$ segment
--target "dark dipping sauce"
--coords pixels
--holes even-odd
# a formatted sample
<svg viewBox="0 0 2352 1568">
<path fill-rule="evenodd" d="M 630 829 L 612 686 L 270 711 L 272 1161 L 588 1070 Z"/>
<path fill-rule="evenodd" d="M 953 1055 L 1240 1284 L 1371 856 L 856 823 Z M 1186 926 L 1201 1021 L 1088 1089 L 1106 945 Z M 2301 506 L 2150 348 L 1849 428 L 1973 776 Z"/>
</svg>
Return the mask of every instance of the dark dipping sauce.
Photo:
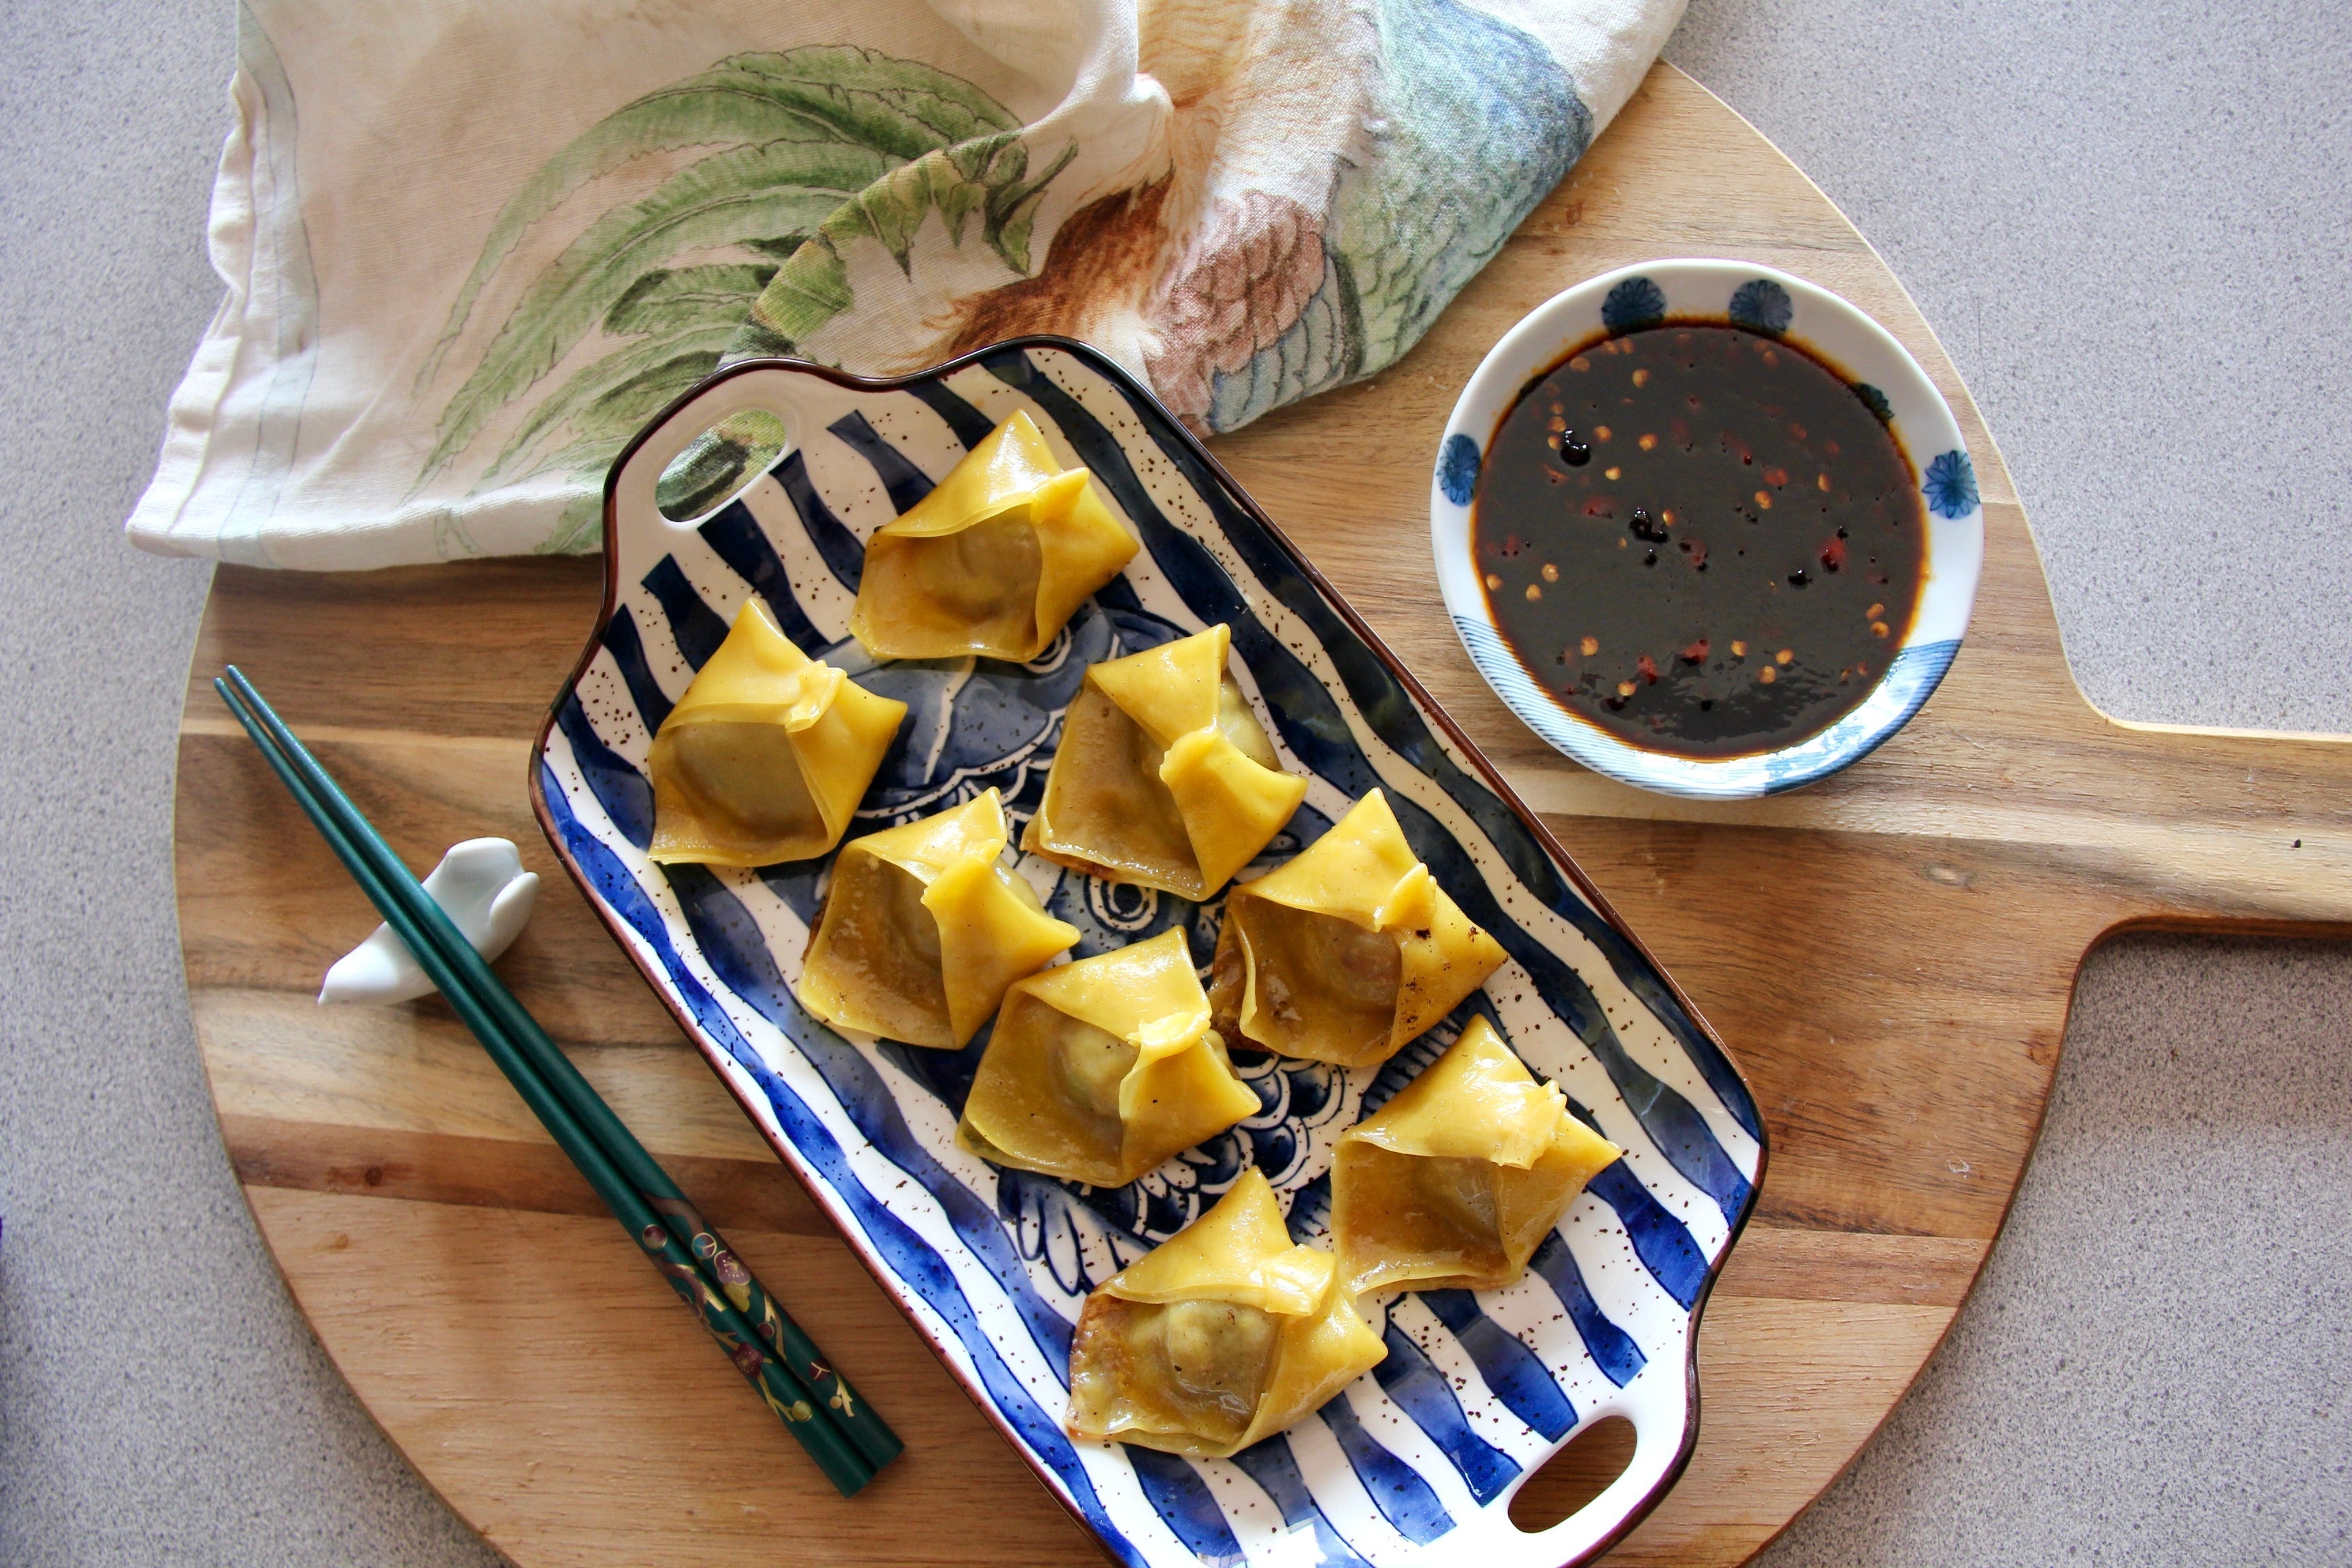
<svg viewBox="0 0 2352 1568">
<path fill-rule="evenodd" d="M 1825 729 L 1863 701 L 1898 648 L 1917 604 L 1924 574 L 1927 523 L 1916 477 L 1899 444 L 1854 384 L 1791 342 L 1721 323 L 1672 321 L 1583 347 L 1528 386 L 1504 419 L 1484 462 L 1474 500 L 1473 549 L 1495 621 L 1527 669 L 1570 710 L 1628 743 L 1657 752 L 1711 759 L 1779 748 Z"/>
</svg>

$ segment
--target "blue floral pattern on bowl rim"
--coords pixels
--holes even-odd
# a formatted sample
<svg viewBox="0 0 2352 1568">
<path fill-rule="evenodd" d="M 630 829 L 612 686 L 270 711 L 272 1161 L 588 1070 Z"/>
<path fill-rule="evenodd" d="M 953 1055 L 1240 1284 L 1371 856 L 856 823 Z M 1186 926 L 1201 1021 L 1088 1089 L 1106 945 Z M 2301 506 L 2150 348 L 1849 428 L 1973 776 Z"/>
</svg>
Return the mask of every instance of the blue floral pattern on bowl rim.
<svg viewBox="0 0 2352 1568">
<path fill-rule="evenodd" d="M 530 794 L 543 830 L 604 921 L 751 1118 L 920 1333 L 1056 1498 L 1123 1563 L 1402 1568 L 1480 1555 L 1496 1568 L 1551 1568 L 1597 1556 L 1656 1504 L 1686 1464 L 1697 1425 L 1696 1328 L 1706 1294 L 1753 1206 L 1767 1152 L 1757 1103 L 1706 1024 L 1490 764 L 1199 443 L 1122 369 L 1081 343 L 1024 338 L 911 376 L 875 382 L 792 361 L 755 361 L 724 369 L 663 414 L 620 458 L 607 484 L 604 615 L 534 748 Z M 853 831 L 872 831 L 998 787 L 1016 820 L 1035 810 L 1066 707 L 1088 662 L 1229 621 L 1240 679 L 1288 767 L 1310 778 L 1307 801 L 1260 865 L 1291 853 L 1376 784 L 1441 881 L 1512 955 L 1486 988 L 1384 1067 L 1364 1074 L 1238 1051 L 1261 1112 L 1126 1188 L 1097 1191 L 991 1166 L 954 1147 L 951 1131 L 987 1035 L 954 1053 L 842 1035 L 807 1016 L 791 994 L 832 858 L 747 870 L 651 864 L 646 752 L 663 717 L 753 593 L 794 639 L 911 710 Z M 1511 1290 L 1404 1295 L 1379 1314 L 1389 1359 L 1296 1427 L 1229 1460 L 1191 1461 L 1141 1448 L 1072 1442 L 1061 1430 L 1069 1337 L 1086 1291 L 1202 1211 L 1251 1163 L 1267 1172 L 1299 1239 L 1327 1238 L 1331 1143 L 1432 1060 L 1477 1013 L 1627 1154 L 1593 1182 Z M 845 636 L 866 535 L 920 498 L 969 447 L 1015 409 L 1028 410 L 1065 461 L 1087 463 L 1145 549 L 1034 662 L 870 663 Z M 782 416 L 792 441 L 768 472 L 709 516 L 672 524 L 655 510 L 654 479 L 698 432 L 751 407 Z M 1077 956 L 1178 928 L 1205 966 L 1222 909 L 1111 885 L 1028 858 L 1015 867 L 1082 935 Z M 1521 1532 L 1507 1514 L 1516 1487 L 1577 1433 L 1614 1415 L 1635 1426 L 1633 1461 L 1602 1494 L 1547 1531 Z"/>
<path fill-rule="evenodd" d="M 1522 320 L 1487 354 L 1458 399 L 1441 442 L 1431 501 L 1432 536 L 1440 587 L 1453 622 L 1475 668 L 1515 715 L 1557 750 L 1604 776 L 1664 794 L 1700 799 L 1750 799 L 1800 787 L 1856 763 L 1891 737 L 1927 700 L 1958 653 L 1970 615 L 1982 562 L 1983 518 L 1973 468 L 1951 410 L 1915 360 L 1886 330 L 1843 298 L 1785 272 L 1737 260 L 1673 259 L 1634 265 L 1596 277 L 1551 299 Z M 1877 684 L 1860 705 L 1821 732 L 1774 751 L 1702 761 L 1665 755 L 1630 745 L 1565 708 L 1529 674 L 1496 628 L 1471 556 L 1471 509 L 1485 449 L 1521 390 L 1579 342 L 1655 324 L 1670 317 L 1724 320 L 1777 337 L 1787 334 L 1850 374 L 1859 398 L 1895 433 L 1919 475 L 1929 529 L 1927 575 L 1918 611 Z"/>
</svg>

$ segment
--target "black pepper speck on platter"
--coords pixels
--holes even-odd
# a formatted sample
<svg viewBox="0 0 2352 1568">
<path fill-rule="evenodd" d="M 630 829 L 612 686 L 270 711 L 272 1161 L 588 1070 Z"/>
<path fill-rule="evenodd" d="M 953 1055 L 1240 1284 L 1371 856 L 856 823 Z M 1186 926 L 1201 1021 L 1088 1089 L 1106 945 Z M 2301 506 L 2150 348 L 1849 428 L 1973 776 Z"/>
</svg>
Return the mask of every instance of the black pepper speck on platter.
<svg viewBox="0 0 2352 1568">
<path fill-rule="evenodd" d="M 1864 700 L 1895 653 L 1916 609 L 1923 580 L 1927 521 L 1916 472 L 1895 439 L 1843 377 L 1793 342 L 1714 322 L 1677 321 L 1588 344 L 1532 383 L 1505 416 L 1482 466 L 1473 505 L 1473 548 L 1494 620 L 1523 664 L 1567 709 L 1632 744 L 1676 755 L 1719 758 L 1776 748 L 1826 729 Z"/>
</svg>

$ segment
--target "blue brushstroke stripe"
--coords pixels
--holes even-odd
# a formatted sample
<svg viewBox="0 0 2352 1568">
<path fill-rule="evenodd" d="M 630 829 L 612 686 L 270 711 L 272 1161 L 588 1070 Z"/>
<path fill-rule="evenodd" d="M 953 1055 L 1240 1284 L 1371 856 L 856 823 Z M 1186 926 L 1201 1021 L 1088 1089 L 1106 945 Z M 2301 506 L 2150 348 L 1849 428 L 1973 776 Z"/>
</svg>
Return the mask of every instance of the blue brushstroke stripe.
<svg viewBox="0 0 2352 1568">
<path fill-rule="evenodd" d="M 1643 1068 L 1627 1053 L 1612 1030 L 1603 1027 L 1581 1036 L 1656 1147 L 1675 1168 L 1714 1200 L 1728 1223 L 1737 1224 L 1749 1199 L 1752 1186 L 1715 1138 L 1703 1117 L 1684 1097 Z M 1549 953 L 1544 961 L 1528 965 L 1540 976 L 1545 970 L 1567 967 Z"/>
<path fill-rule="evenodd" d="M 656 732 L 674 706 L 650 671 L 641 637 L 630 608 L 623 605 L 606 625 L 603 640 L 635 704 L 648 733 Z"/>
<path fill-rule="evenodd" d="M 1320 1407 L 1319 1415 L 1337 1439 L 1351 1468 L 1380 1512 L 1402 1534 L 1418 1544 L 1426 1544 L 1454 1529 L 1455 1523 L 1423 1477 L 1369 1435 L 1343 1392 Z"/>
<path fill-rule="evenodd" d="M 1448 1458 L 1479 1504 L 1491 1503 L 1520 1472 L 1521 1467 L 1500 1450 L 1488 1444 L 1471 1428 L 1453 1388 L 1416 1342 L 1391 1323 L 1383 1335 L 1389 1354 L 1373 1373 L 1387 1395 L 1413 1420 Z"/>
<path fill-rule="evenodd" d="M 852 448 L 874 468 L 897 512 L 903 514 L 930 492 L 935 482 L 892 444 L 876 432 L 862 412 L 852 411 L 827 427 L 829 432 Z"/>
<path fill-rule="evenodd" d="M 907 387 L 906 391 L 938 415 L 969 451 L 993 431 L 995 422 L 937 379 L 925 379 Z"/>
<path fill-rule="evenodd" d="M 984 362 L 992 372 L 1034 400 L 1139 528 L 1156 565 L 1202 622 L 1231 624 L 1234 646 L 1256 676 L 1286 742 L 1307 767 L 1357 796 L 1381 782 L 1330 695 L 1300 659 L 1262 626 L 1207 547 L 1167 521 L 1140 482 L 1118 441 L 1079 403 L 1017 352 Z M 1486 928 L 1529 971 L 1552 1007 L 1592 1049 L 1662 1154 L 1735 1220 L 1747 1203 L 1750 1185 L 1696 1110 L 1624 1051 L 1596 997 L 1570 965 L 1509 919 L 1465 850 L 1426 810 L 1400 793 L 1390 801 L 1414 849 L 1473 921 Z M 1228 536 L 1275 595 L 1315 629 L 1360 711 L 1391 747 L 1436 777 L 1501 852 L 1523 882 L 1562 911 L 1580 914 L 1580 929 L 1608 933 L 1630 957 L 1631 950 L 1570 889 L 1549 858 L 1494 794 L 1459 773 L 1429 733 L 1409 696 L 1244 511 L 1201 469 L 1200 482 Z M 1660 1016 L 1679 1012 L 1660 990 Z M 1171 458 L 1192 463 L 1180 448 Z"/>
<path fill-rule="evenodd" d="M 1139 615 L 1146 614 L 1129 579 L 1123 573 L 1095 593 L 1094 599 L 1097 604 L 1106 610 L 1119 610 Z"/>
<path fill-rule="evenodd" d="M 835 515 L 818 494 L 809 476 L 803 454 L 795 449 L 772 470 L 794 509 L 807 536 L 834 577 L 854 594 L 862 581 L 864 545 Z"/>
<path fill-rule="evenodd" d="M 1695 1307 L 1707 1270 L 1707 1261 L 1686 1228 L 1669 1214 L 1621 1158 L 1589 1182 L 1587 1189 L 1616 1212 L 1638 1257 L 1664 1290 L 1686 1311 Z"/>
<path fill-rule="evenodd" d="M 698 671 L 722 643 L 730 628 L 699 595 L 672 555 L 667 555 L 641 579 L 643 586 L 655 596 L 667 620 L 677 647 L 692 668 Z"/>
<path fill-rule="evenodd" d="M 1760 1114 L 1738 1070 L 1712 1039 L 1697 1029 L 1659 974 L 1636 954 L 1629 940 L 1578 898 L 1560 912 L 1599 950 L 1619 980 L 1669 1034 L 1680 1049 L 1696 1065 L 1711 1093 L 1735 1122 L 1760 1145 L 1763 1136 Z"/>
<path fill-rule="evenodd" d="M 583 782 L 624 838 L 641 850 L 649 845 L 653 823 L 653 794 L 649 780 L 608 747 L 595 731 L 575 689 L 568 694 L 558 714 L 558 727 L 571 746 Z M 611 893 L 599 883 L 600 891 L 611 901 Z"/>
<path fill-rule="evenodd" d="M 1760 1116 L 1728 1058 L 1697 1028 L 1630 942 L 1568 886 L 1547 854 L 1484 783 L 1464 775 L 1424 725 L 1417 707 L 1365 644 L 1359 640 L 1252 517 L 1166 426 L 1157 411 L 1143 405 L 1118 382 L 1098 374 L 1097 379 L 1127 403 L 1160 452 L 1210 503 L 1223 533 L 1264 587 L 1311 627 L 1368 723 L 1390 747 L 1422 768 L 1475 821 L 1522 883 L 1599 948 L 1614 973 L 1653 1012 L 1696 1063 L 1724 1107 L 1751 1137 L 1762 1140 Z M 1034 398 L 1056 420 L 1089 467 L 1108 484 L 1108 455 L 1079 441 L 1076 424 L 1089 427 L 1118 454 L 1117 467 L 1131 484 L 1134 476 L 1121 447 L 1102 430 L 1093 416 L 1017 351 L 986 362 L 991 372 Z"/>
<path fill-rule="evenodd" d="M 1420 1299 L 1457 1340 L 1474 1362 L 1490 1390 L 1527 1426 L 1549 1440 L 1558 1441 L 1576 1426 L 1575 1408 L 1538 1356 L 1528 1347 L 1483 1313 L 1470 1291 L 1452 1289 L 1422 1292 Z"/>
<path fill-rule="evenodd" d="M 788 573 L 750 509 L 739 500 L 723 508 L 698 529 L 701 537 L 725 564 L 755 591 L 773 612 L 781 629 L 803 653 L 815 658 L 828 644 L 806 616 L 793 592 Z"/>
<path fill-rule="evenodd" d="M 1286 1439 L 1279 1435 L 1265 1438 L 1233 1457 L 1233 1461 L 1255 1480 L 1276 1505 L 1285 1522 L 1294 1531 L 1311 1527 L 1319 1553 L 1319 1568 L 1370 1568 L 1338 1533 L 1314 1500 Z"/>
<path fill-rule="evenodd" d="M 937 1313 L 962 1344 L 992 1405 L 1065 1486 L 1111 1552 L 1132 1564 L 1144 1559 L 1113 1522 L 1058 1422 L 1040 1408 L 996 1348 L 944 1260 L 912 1228 L 863 1186 L 830 1131 L 759 1056 L 686 966 L 657 911 L 614 854 L 578 820 L 550 765 L 543 761 L 537 784 L 560 837 L 596 886 L 622 895 L 611 900 L 612 910 L 651 947 L 676 996 L 694 1017 L 698 1031 L 729 1055 L 760 1087 L 791 1146 L 851 1213 L 885 1264 Z"/>
<path fill-rule="evenodd" d="M 1646 1364 L 1646 1356 L 1632 1337 L 1604 1314 L 1591 1294 L 1563 1237 L 1554 1230 L 1536 1250 L 1529 1266 L 1549 1284 L 1576 1327 L 1592 1361 L 1613 1384 L 1622 1387 Z"/>
<path fill-rule="evenodd" d="M 1208 1568 L 1241 1568 L 1246 1557 L 1208 1488 L 1192 1466 L 1181 1458 L 1139 1446 L 1126 1446 L 1123 1450 L 1131 1464 L 1143 1494 L 1175 1535 Z"/>
</svg>

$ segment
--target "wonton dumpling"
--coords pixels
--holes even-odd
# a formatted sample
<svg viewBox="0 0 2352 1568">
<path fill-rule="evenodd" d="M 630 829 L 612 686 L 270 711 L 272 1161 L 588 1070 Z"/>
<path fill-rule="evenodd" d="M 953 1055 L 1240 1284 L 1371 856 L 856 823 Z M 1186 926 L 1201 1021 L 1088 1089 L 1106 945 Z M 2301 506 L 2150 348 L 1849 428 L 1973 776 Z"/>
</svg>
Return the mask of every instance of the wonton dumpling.
<svg viewBox="0 0 2352 1568">
<path fill-rule="evenodd" d="M 872 656 L 888 658 L 938 658 L 971 655 L 1019 662 L 1033 659 L 1049 645 L 1081 602 L 1118 574 L 1139 547 L 1094 489 L 1086 468 L 1063 469 L 1028 414 L 1017 411 L 968 453 L 931 492 L 870 539 L 848 630 Z"/>
<path fill-rule="evenodd" d="M 1009 835 L 998 794 L 993 788 L 965 805 L 848 842 L 835 861 L 830 889 L 796 993 L 803 1007 L 825 1022 L 923 1047 L 960 1048 L 995 1011 L 1009 986 L 1076 942 L 1077 929 L 1045 913 L 1030 885 L 996 863 Z"/>
<path fill-rule="evenodd" d="M 1364 1321 L 1328 1253 L 1291 1243 L 1269 1184 L 1253 1166 L 1213 1209 L 1089 1295 L 1072 1345 L 1068 1431 L 1081 1439 L 1116 1440 L 1193 1457 L 1223 1458 L 1291 1426 L 1385 1358 L 1385 1345 Z"/>
<path fill-rule="evenodd" d="M 1192 966 L 1184 933 L 1172 929 L 1153 939 L 1031 975 L 1011 986 L 969 1094 L 957 1136 L 962 1147 L 995 1163 L 1100 1186 L 1122 1186 L 1179 1152 L 1215 1135 L 1260 1109 L 1257 1096 L 1234 1077 Z"/>
<path fill-rule="evenodd" d="M 1067 711 L 1042 805 L 1024 833 L 1024 850 L 1108 879 L 1152 887 L 1196 900 L 1208 897 L 1250 862 L 1287 821 L 1306 793 L 1306 780 L 1282 772 L 1275 751 L 1226 667 L 1231 628 L 1223 623 L 1179 641 L 1091 667 Z"/>
<path fill-rule="evenodd" d="M 1622 1151 L 1571 1115 L 1557 1085 L 1540 1085 L 1482 1016 L 1474 1019 L 1456 1043 L 1373 1116 L 1340 1135 L 1333 1166 L 1331 1223 L 1342 1279 L 1355 1291 L 1503 1288 L 1520 1279 L 1533 1252 L 1589 1181 L 1620 1157 Z"/>
<path fill-rule="evenodd" d="M 823 855 L 837 843 L 894 739 L 907 705 L 865 690 L 831 665 L 812 660 L 783 636 L 767 605 L 755 597 L 744 604 L 726 638 L 698 671 L 656 735 L 646 763 L 655 792 L 655 825 L 648 853 L 652 860 L 753 867 Z"/>
<path fill-rule="evenodd" d="M 1217 1026 L 1231 1043 L 1245 1040 L 1281 1055 L 1354 1067 L 1376 1065 L 1435 1023 L 1485 981 L 1507 956 L 1494 939 L 1469 921 L 1414 856 L 1383 795 L 1375 788 L 1309 848 L 1269 874 L 1234 888 L 1228 895 L 1213 972 L 1212 1002 Z"/>
</svg>

